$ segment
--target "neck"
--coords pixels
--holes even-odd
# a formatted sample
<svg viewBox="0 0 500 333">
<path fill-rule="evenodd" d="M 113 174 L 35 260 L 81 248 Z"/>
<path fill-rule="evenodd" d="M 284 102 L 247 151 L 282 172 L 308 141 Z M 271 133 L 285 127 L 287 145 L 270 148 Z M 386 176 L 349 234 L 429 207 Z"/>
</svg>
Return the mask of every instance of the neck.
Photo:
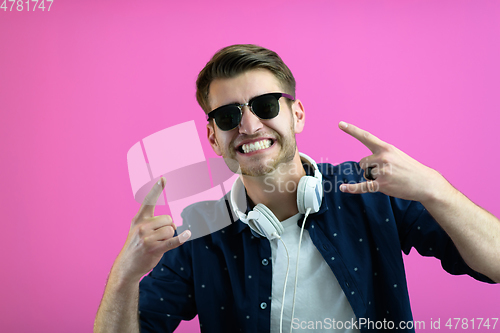
<svg viewBox="0 0 500 333">
<path fill-rule="evenodd" d="M 248 196 L 254 204 L 262 203 L 273 212 L 274 215 L 281 221 L 282 221 L 298 213 L 297 200 L 297 189 L 300 179 L 306 174 L 297 150 L 294 159 L 288 163 L 282 163 L 276 170 L 269 174 L 258 177 L 242 176 L 242 180 L 246 189 Z"/>
</svg>

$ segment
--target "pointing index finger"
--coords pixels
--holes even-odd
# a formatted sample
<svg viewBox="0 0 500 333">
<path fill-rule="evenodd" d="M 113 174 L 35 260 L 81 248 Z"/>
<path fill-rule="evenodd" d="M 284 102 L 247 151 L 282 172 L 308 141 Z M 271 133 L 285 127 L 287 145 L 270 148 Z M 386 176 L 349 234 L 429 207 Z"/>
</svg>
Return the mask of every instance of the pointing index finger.
<svg viewBox="0 0 500 333">
<path fill-rule="evenodd" d="M 342 120 L 339 124 L 339 128 L 348 134 L 352 136 L 362 143 L 373 153 L 375 153 L 381 148 L 385 145 L 385 142 L 381 140 L 372 134 L 353 125 L 345 123 Z"/>
<path fill-rule="evenodd" d="M 155 183 L 150 191 L 146 196 L 139 210 L 138 214 L 143 216 L 152 217 L 154 213 L 155 206 L 163 190 L 165 184 L 165 180 L 162 176 L 157 183 Z"/>
</svg>

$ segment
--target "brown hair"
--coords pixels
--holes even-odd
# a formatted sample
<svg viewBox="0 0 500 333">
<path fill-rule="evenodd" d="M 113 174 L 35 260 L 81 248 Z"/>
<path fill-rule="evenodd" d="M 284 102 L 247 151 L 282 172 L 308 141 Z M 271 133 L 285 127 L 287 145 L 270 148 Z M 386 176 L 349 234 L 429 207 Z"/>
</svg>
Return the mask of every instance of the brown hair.
<svg viewBox="0 0 500 333">
<path fill-rule="evenodd" d="M 289 94 L 295 97 L 295 89 L 296 83 L 292 73 L 277 53 L 265 48 L 251 44 L 239 44 L 226 47 L 218 51 L 206 65 L 199 74 L 196 83 L 197 88 L 196 95 L 197 100 L 202 109 L 207 113 L 211 111 L 208 97 L 210 85 L 213 80 L 220 78 L 233 78 L 246 71 L 254 69 L 266 69 L 273 73 L 280 83 L 285 93 Z"/>
</svg>

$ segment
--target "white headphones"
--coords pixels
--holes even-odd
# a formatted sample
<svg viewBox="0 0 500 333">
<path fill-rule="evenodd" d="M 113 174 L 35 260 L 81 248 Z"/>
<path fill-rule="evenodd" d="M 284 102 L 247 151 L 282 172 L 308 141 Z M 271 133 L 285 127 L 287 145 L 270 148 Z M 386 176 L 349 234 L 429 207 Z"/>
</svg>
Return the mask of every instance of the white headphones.
<svg viewBox="0 0 500 333">
<path fill-rule="evenodd" d="M 231 204 L 234 211 L 241 221 L 249 225 L 251 229 L 259 235 L 267 238 L 270 240 L 277 238 L 283 233 L 284 229 L 281 223 L 270 210 L 264 205 L 259 203 L 246 215 L 241 211 L 246 211 L 246 194 L 243 188 L 242 180 L 239 176 L 233 184 L 231 192 Z M 299 153 L 301 160 L 311 165 L 314 171 L 314 176 L 303 176 L 300 180 L 297 189 L 297 203 L 298 209 L 301 214 L 305 214 L 309 208 L 311 213 L 315 213 L 319 211 L 322 201 L 323 194 L 322 175 L 319 170 L 315 161 L 303 153 Z"/>
</svg>

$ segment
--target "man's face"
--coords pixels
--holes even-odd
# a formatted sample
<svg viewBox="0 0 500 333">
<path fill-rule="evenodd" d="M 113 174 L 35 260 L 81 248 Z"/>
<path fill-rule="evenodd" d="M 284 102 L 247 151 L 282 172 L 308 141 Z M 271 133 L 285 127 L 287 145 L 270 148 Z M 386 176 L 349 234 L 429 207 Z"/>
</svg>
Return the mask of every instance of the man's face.
<svg viewBox="0 0 500 333">
<path fill-rule="evenodd" d="M 297 151 L 296 147 L 295 134 L 302 131 L 305 119 L 302 103 L 297 100 L 292 104 L 291 109 L 285 98 L 281 97 L 279 101 L 280 107 L 280 112 L 275 118 L 267 120 L 260 120 L 246 105 L 242 111 L 243 115 L 240 125 L 231 131 L 221 131 L 213 120 L 207 126 L 207 136 L 214 150 L 219 156 L 223 156 L 230 169 L 235 173 L 239 165 L 242 175 L 255 176 L 263 176 L 275 170 L 279 164 L 291 162 Z M 254 97 L 273 92 L 284 92 L 279 82 L 271 72 L 263 69 L 257 69 L 245 72 L 234 78 L 226 79 L 216 79 L 210 84 L 209 99 L 210 105 L 212 110 L 224 105 L 235 103 L 245 104 Z M 256 144 L 260 149 L 245 153 L 242 145 Z"/>
</svg>

